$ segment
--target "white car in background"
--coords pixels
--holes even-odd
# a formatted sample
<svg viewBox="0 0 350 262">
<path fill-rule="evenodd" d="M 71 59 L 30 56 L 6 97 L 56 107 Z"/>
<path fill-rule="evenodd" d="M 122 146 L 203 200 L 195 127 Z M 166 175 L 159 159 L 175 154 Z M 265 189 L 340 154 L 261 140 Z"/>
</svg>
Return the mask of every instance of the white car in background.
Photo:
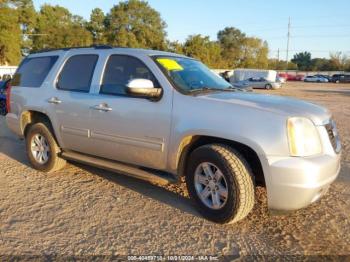
<svg viewBox="0 0 350 262">
<path fill-rule="evenodd" d="M 304 78 L 304 82 L 316 82 L 321 83 L 319 82 L 327 83 L 330 81 L 326 78 L 321 76 L 307 76 Z"/>
<path fill-rule="evenodd" d="M 260 89 L 278 89 L 282 87 L 282 83 L 280 82 L 276 82 L 270 81 L 267 79 L 263 77 L 253 77 L 246 79 L 247 80 L 240 81 L 234 84 L 235 87 L 239 87 L 240 86 L 244 87 L 248 86 L 255 89 L 255 88 Z"/>
</svg>

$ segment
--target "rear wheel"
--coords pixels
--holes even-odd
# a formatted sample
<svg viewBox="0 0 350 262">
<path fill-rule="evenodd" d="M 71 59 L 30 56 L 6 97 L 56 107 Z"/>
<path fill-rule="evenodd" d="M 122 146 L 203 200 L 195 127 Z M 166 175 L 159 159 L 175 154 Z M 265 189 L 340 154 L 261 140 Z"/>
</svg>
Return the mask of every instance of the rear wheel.
<svg viewBox="0 0 350 262">
<path fill-rule="evenodd" d="M 187 169 L 186 181 L 189 193 L 192 199 L 196 202 L 199 212 L 206 218 L 215 222 L 222 223 L 234 223 L 246 217 L 254 206 L 254 186 L 249 166 L 241 155 L 233 149 L 227 146 L 218 144 L 211 144 L 200 147 L 193 152 L 190 157 Z"/>
<path fill-rule="evenodd" d="M 53 172 L 65 167 L 66 161 L 58 156 L 60 150 L 49 128 L 43 123 L 37 123 L 30 126 L 25 138 L 26 142 L 26 146 L 27 154 L 29 160 L 31 164 L 35 169 L 45 172 Z"/>
</svg>

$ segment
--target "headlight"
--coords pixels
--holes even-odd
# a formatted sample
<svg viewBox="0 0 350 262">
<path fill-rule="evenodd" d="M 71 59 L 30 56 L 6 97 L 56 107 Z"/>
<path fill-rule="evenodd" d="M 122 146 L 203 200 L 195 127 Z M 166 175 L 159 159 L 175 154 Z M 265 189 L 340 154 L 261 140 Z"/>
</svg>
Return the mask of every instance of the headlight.
<svg viewBox="0 0 350 262">
<path fill-rule="evenodd" d="M 322 148 L 320 138 L 317 130 L 315 126 L 312 121 L 306 118 L 298 117 L 288 118 L 287 125 L 290 154 L 293 156 L 301 156 L 301 157 L 314 155 L 322 153 Z"/>
</svg>

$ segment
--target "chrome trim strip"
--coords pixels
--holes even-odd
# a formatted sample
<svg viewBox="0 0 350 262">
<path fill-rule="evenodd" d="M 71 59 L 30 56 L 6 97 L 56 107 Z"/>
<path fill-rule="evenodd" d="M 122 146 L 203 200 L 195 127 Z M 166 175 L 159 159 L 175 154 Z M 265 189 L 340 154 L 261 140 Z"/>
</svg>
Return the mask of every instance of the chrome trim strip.
<svg viewBox="0 0 350 262">
<path fill-rule="evenodd" d="M 91 132 L 90 137 L 94 139 L 98 139 L 111 142 L 134 146 L 139 147 L 141 147 L 153 150 L 163 152 L 164 148 L 164 142 L 147 140 L 138 138 L 120 136 L 104 134 L 105 133 Z"/>
<path fill-rule="evenodd" d="M 66 134 L 81 136 L 85 137 L 89 137 L 90 136 L 89 132 L 90 133 L 88 129 L 82 129 L 69 127 L 61 126 L 61 131 Z"/>
</svg>

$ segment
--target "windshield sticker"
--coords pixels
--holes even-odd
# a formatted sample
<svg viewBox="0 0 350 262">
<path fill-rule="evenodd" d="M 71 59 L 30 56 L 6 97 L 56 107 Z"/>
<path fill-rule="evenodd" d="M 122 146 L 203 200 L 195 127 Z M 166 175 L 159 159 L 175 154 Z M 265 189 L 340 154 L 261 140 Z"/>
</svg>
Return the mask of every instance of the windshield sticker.
<svg viewBox="0 0 350 262">
<path fill-rule="evenodd" d="M 169 71 L 173 71 L 175 70 L 180 71 L 184 70 L 182 66 L 176 61 L 171 59 L 165 58 L 158 58 L 157 60 L 163 67 Z"/>
</svg>

